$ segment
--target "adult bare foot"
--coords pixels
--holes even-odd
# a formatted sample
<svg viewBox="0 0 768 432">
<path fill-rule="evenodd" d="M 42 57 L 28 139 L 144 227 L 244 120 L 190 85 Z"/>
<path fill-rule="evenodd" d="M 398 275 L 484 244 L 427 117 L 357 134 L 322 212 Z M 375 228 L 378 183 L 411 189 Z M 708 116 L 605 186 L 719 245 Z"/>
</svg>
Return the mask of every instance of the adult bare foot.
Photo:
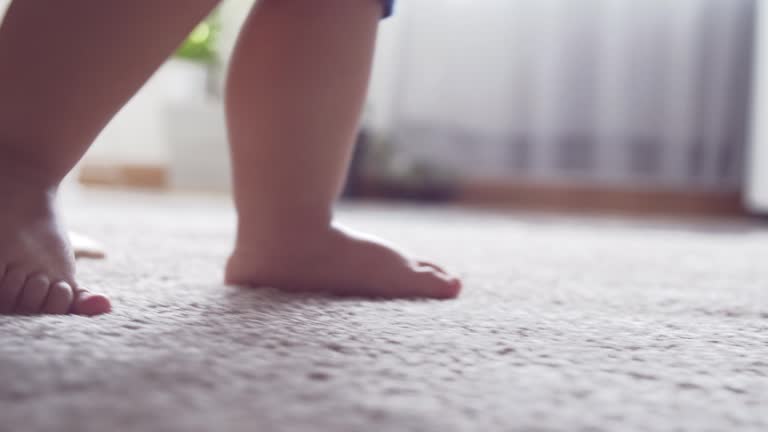
<svg viewBox="0 0 768 432">
<path fill-rule="evenodd" d="M 0 314 L 65 314 L 96 315 L 109 312 L 111 307 L 108 299 L 101 295 L 91 293 L 79 287 L 75 280 L 74 254 L 57 218 L 54 204 L 55 192 L 34 187 L 27 182 L 5 176 L 0 176 L 0 195 L 4 198 L 3 209 L 0 213 Z"/>
<path fill-rule="evenodd" d="M 461 289 L 461 282 L 436 265 L 408 257 L 383 241 L 342 228 L 335 227 L 325 232 L 270 239 L 265 238 L 252 241 L 240 241 L 229 260 L 226 271 L 226 282 L 232 284 L 259 287 L 272 287 L 292 291 L 319 291 L 338 295 L 389 298 L 427 298 L 448 299 L 456 297 Z"/>
</svg>

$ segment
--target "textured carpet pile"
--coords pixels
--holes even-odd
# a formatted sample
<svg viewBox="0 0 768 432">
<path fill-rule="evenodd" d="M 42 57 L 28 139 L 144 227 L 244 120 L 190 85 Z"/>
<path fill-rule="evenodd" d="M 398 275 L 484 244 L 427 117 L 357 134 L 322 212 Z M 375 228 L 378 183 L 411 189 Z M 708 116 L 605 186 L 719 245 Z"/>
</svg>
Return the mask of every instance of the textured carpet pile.
<svg viewBox="0 0 768 432">
<path fill-rule="evenodd" d="M 466 293 L 457 301 L 373 301 L 284 294 L 270 289 L 246 290 L 221 285 L 221 269 L 233 236 L 233 214 L 226 199 L 98 193 L 67 204 L 70 225 L 103 241 L 111 257 L 106 261 L 83 261 L 80 268 L 82 282 L 114 297 L 115 311 L 105 317 L 0 317 L 0 431 L 436 431 L 768 431 L 768 228 L 757 225 L 642 223 L 613 219 L 559 218 L 432 208 L 349 205 L 342 208 L 341 219 L 354 226 L 391 239 L 464 275 Z"/>
</svg>

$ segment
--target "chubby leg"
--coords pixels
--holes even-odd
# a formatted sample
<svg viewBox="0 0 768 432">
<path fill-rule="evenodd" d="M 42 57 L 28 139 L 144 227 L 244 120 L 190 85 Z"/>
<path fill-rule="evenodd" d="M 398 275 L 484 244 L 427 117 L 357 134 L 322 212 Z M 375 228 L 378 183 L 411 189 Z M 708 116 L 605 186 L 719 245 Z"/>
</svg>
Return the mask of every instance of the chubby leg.
<svg viewBox="0 0 768 432">
<path fill-rule="evenodd" d="M 382 13 L 382 2 L 376 0 L 263 0 L 252 12 L 243 29 L 231 64 L 227 92 L 227 111 L 234 166 L 235 199 L 238 212 L 239 227 L 235 250 L 229 261 L 226 276 L 229 283 L 256 286 L 271 286 L 289 290 L 320 291 L 356 296 L 453 298 L 460 292 L 460 282 L 435 265 L 409 257 L 378 239 L 355 233 L 332 223 L 332 207 L 342 185 L 367 88 L 378 23 Z"/>
<path fill-rule="evenodd" d="M 79 159 L 104 126 L 193 28 L 216 4 L 217 0 L 138 0 L 114 2 L 99 0 L 16 0 L 10 7 L 0 30 L 0 196 L 3 200 L 0 215 L 0 313 L 73 313 L 93 315 L 110 311 L 110 303 L 105 297 L 89 293 L 77 284 L 72 250 L 57 213 L 55 204 L 58 185 Z"/>
</svg>

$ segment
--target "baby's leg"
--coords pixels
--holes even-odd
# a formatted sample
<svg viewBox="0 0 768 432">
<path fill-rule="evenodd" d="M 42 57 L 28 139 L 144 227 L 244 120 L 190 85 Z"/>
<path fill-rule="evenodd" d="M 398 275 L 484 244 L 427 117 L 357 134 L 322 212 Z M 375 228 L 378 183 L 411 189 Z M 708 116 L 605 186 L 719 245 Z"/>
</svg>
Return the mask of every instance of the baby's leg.
<svg viewBox="0 0 768 432">
<path fill-rule="evenodd" d="M 107 312 L 111 306 L 105 297 L 88 293 L 76 284 L 72 250 L 57 217 L 55 202 L 58 185 L 108 121 L 217 2 L 213 0 L 138 0 L 122 1 L 86 0 L 17 0 L 10 6 L 0 31 L 0 217 L 0 313 L 76 313 L 90 315 Z"/>
<path fill-rule="evenodd" d="M 235 198 L 240 218 L 236 247 L 227 267 L 227 282 L 255 286 L 270 286 L 292 290 L 322 290 L 344 295 L 451 298 L 459 294 L 460 282 L 434 265 L 408 257 L 377 239 L 357 234 L 332 224 L 332 206 L 343 182 L 368 81 L 378 21 L 382 13 L 381 1 L 377 0 L 264 0 L 255 8 L 244 27 L 231 65 L 227 93 L 227 108 L 235 174 Z"/>
</svg>

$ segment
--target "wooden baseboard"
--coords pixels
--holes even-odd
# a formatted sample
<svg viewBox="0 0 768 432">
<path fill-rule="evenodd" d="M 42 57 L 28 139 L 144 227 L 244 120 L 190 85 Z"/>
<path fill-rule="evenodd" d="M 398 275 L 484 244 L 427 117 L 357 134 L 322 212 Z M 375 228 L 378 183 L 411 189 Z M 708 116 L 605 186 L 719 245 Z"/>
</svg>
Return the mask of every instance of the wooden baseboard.
<svg viewBox="0 0 768 432">
<path fill-rule="evenodd" d="M 467 180 L 450 187 L 430 188 L 412 186 L 370 179 L 364 179 L 356 190 L 356 195 L 364 198 L 399 199 L 422 201 L 445 202 L 475 207 L 494 208 L 509 208 L 560 212 L 607 213 L 632 215 L 665 216 L 742 217 L 748 215 L 740 191 L 694 191 L 624 187 L 577 186 L 561 184 L 535 184 L 509 180 Z"/>
<path fill-rule="evenodd" d="M 500 205 L 531 209 L 562 211 L 595 212 L 606 212 L 637 215 L 729 216 L 746 216 L 748 213 L 743 203 L 742 194 L 738 191 L 692 191 L 623 187 L 613 188 L 590 186 L 547 185 L 526 184 L 498 181 L 470 181 L 460 185 L 455 197 L 458 202 L 472 205 L 489 206 L 496 206 Z"/>
<path fill-rule="evenodd" d="M 79 179 L 80 183 L 87 185 L 98 186 L 131 187 L 138 188 L 161 189 L 166 189 L 169 184 L 167 167 L 163 165 L 139 164 L 96 164 L 90 163 L 84 165 L 80 168 Z"/>
</svg>

